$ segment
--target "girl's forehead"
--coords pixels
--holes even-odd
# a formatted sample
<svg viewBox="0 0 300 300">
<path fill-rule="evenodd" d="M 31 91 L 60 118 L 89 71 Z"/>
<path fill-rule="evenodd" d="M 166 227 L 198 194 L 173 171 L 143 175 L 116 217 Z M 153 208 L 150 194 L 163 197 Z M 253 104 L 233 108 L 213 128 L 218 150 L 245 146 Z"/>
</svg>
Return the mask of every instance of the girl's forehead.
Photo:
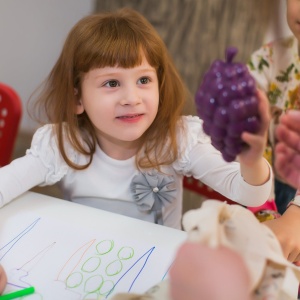
<svg viewBox="0 0 300 300">
<path fill-rule="evenodd" d="M 88 71 L 88 73 L 92 72 L 93 73 L 97 73 L 102 74 L 100 73 L 114 72 L 120 70 L 128 70 L 130 69 L 150 71 L 156 72 L 156 70 L 154 66 L 151 66 L 145 56 L 143 54 L 141 63 L 136 65 L 135 66 L 126 68 L 121 66 L 117 64 L 114 66 L 95 67 Z"/>
<path fill-rule="evenodd" d="M 125 68 L 117 65 L 112 67 L 111 66 L 99 67 L 94 68 L 90 70 L 86 73 L 84 75 L 84 79 L 101 77 L 102 76 L 115 75 L 123 73 L 129 71 L 133 71 L 137 73 L 137 74 L 144 73 L 152 73 L 156 74 L 156 69 L 148 63 L 147 58 L 143 57 L 141 64 L 129 68 Z"/>
</svg>

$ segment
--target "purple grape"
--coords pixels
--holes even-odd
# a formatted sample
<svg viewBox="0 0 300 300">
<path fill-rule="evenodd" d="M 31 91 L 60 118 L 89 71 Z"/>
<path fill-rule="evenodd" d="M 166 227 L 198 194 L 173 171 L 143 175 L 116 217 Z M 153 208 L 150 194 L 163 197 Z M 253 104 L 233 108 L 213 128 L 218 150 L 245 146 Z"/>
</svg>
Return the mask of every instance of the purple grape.
<svg viewBox="0 0 300 300">
<path fill-rule="evenodd" d="M 203 123 L 203 131 L 208 135 L 210 135 L 211 125 L 212 122 L 208 119 L 205 119 Z"/>
<path fill-rule="evenodd" d="M 231 122 L 227 127 L 227 132 L 228 136 L 237 138 L 241 136 L 242 132 L 247 131 L 252 133 L 256 133 L 259 129 L 260 125 L 258 118 L 255 116 L 251 116 L 253 117 L 248 117 L 247 119 L 237 122 Z"/>
<path fill-rule="evenodd" d="M 226 135 L 226 128 L 224 127 L 219 127 L 214 124 L 213 124 L 210 129 L 210 135 L 215 138 L 219 140 L 223 139 Z"/>
<path fill-rule="evenodd" d="M 225 146 L 223 140 L 220 140 L 212 139 L 212 145 L 218 150 L 222 152 Z"/>
<path fill-rule="evenodd" d="M 228 162 L 231 162 L 235 160 L 236 155 L 231 155 L 225 152 L 226 151 L 221 151 L 223 159 Z"/>
<path fill-rule="evenodd" d="M 209 70 L 205 73 L 204 78 L 196 94 L 195 99 L 196 107 L 198 116 L 203 119 L 203 128 L 206 134 L 210 135 L 213 146 L 221 152 L 223 157 L 226 161 L 233 161 L 240 152 L 247 146 L 241 139 L 241 134 L 245 131 L 255 133 L 259 131 L 260 127 L 260 123 L 255 81 L 249 73 L 245 64 L 233 62 L 234 58 L 237 53 L 237 49 L 232 47 L 226 48 L 226 61 L 217 60 L 213 62 Z"/>
<path fill-rule="evenodd" d="M 242 141 L 241 140 L 239 137 L 235 138 L 235 137 L 226 136 L 226 139 L 225 137 L 224 142 L 225 146 L 231 148 L 236 146 L 237 147 L 244 146 L 244 142 Z"/>
<path fill-rule="evenodd" d="M 253 96 L 246 98 L 243 100 L 234 100 L 230 103 L 229 108 L 228 107 L 230 121 L 239 121 L 247 118 L 250 116 L 254 116 L 258 114 L 258 107 L 257 98 Z"/>
<path fill-rule="evenodd" d="M 212 96 L 208 96 L 204 98 L 202 104 L 203 111 L 206 116 L 213 116 L 214 112 L 218 105 L 216 99 Z"/>
<path fill-rule="evenodd" d="M 214 122 L 217 126 L 222 127 L 226 127 L 229 121 L 229 117 L 228 110 L 226 107 L 220 106 L 218 107 L 217 107 L 214 113 Z M 226 131 L 225 134 L 226 136 Z"/>
</svg>

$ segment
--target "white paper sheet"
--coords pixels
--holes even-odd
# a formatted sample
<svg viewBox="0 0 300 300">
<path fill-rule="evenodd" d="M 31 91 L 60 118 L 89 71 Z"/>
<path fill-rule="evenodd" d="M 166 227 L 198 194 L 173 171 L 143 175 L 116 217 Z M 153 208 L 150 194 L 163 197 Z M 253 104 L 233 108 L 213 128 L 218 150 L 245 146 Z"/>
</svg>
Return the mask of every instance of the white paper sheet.
<svg viewBox="0 0 300 300">
<path fill-rule="evenodd" d="M 143 239 L 136 239 L 123 233 L 120 227 L 120 234 L 110 233 L 110 225 L 107 224 L 101 228 L 94 228 L 94 230 L 59 220 L 49 216 L 41 217 L 33 213 L 23 212 L 11 217 L 2 225 L 0 239 L 0 262 L 4 267 L 8 276 L 8 283 L 5 293 L 11 291 L 30 286 L 34 286 L 36 291 L 34 295 L 27 296 L 26 300 L 48 299 L 46 300 L 106 299 L 118 292 L 134 292 L 141 293 L 165 278 L 173 258 L 169 249 L 148 241 L 146 232 Z"/>
</svg>

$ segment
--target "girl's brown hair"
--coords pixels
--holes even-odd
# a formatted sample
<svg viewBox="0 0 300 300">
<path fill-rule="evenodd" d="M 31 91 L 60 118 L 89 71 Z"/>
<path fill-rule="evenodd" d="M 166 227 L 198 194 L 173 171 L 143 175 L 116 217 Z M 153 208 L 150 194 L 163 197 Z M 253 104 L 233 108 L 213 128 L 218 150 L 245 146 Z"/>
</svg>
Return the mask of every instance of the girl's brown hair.
<svg viewBox="0 0 300 300">
<path fill-rule="evenodd" d="M 88 167 L 91 162 L 96 147 L 97 141 L 93 125 L 85 112 L 80 115 L 76 115 L 76 105 L 81 96 L 81 85 L 84 74 L 93 69 L 97 68 L 118 66 L 124 68 L 131 68 L 141 64 L 144 54 L 149 64 L 156 69 L 159 83 L 159 106 L 157 115 L 154 121 L 142 137 L 143 143 L 136 156 L 136 163 L 139 168 L 149 168 L 153 167 L 159 169 L 161 165 L 171 164 L 177 157 L 177 151 L 176 126 L 183 109 L 184 104 L 187 97 L 187 91 L 169 55 L 165 45 L 152 25 L 143 16 L 131 9 L 125 8 L 118 11 L 87 16 L 80 20 L 72 29 L 68 35 L 59 58 L 49 75 L 39 96 L 37 103 L 39 111 L 44 110 L 49 122 L 56 124 L 58 146 L 62 156 L 68 165 L 75 169 L 83 169 Z M 65 138 L 79 152 L 89 157 L 89 163 L 81 166 L 74 164 L 67 155 L 65 149 Z M 168 147 L 166 152 L 166 140 Z"/>
</svg>

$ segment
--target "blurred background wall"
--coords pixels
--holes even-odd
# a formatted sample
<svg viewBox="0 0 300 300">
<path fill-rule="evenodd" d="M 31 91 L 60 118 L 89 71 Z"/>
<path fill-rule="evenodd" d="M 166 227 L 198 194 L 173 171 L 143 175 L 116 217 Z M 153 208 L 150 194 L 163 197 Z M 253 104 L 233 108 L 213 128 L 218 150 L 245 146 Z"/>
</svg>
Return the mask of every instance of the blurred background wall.
<svg viewBox="0 0 300 300">
<path fill-rule="evenodd" d="M 179 70 L 190 90 L 193 95 L 204 73 L 214 59 L 224 57 L 225 48 L 231 45 L 239 48 L 237 60 L 246 61 L 252 51 L 259 47 L 263 40 L 287 34 L 287 27 L 285 19 L 285 0 L 254 0 L 248 1 L 232 0 L 71 0 L 0 0 L 0 81 L 12 86 L 20 95 L 23 102 L 24 112 L 21 123 L 20 132 L 32 134 L 38 125 L 30 119 L 26 111 L 26 104 L 31 94 L 45 78 L 54 64 L 59 54 L 66 35 L 74 24 L 82 17 L 92 12 L 112 10 L 127 6 L 132 7 L 144 14 L 156 28 L 166 43 Z M 186 113 L 194 113 L 193 104 L 186 108 Z"/>
<path fill-rule="evenodd" d="M 53 66 L 60 52 L 65 38 L 71 27 L 82 17 L 94 11 L 95 4 L 95 0 L 0 0 L 0 81 L 13 87 L 19 94 L 23 102 L 24 111 L 21 123 L 20 132 L 31 133 L 36 129 L 36 123 L 31 120 L 26 112 L 26 103 L 31 94 L 46 77 Z"/>
</svg>

